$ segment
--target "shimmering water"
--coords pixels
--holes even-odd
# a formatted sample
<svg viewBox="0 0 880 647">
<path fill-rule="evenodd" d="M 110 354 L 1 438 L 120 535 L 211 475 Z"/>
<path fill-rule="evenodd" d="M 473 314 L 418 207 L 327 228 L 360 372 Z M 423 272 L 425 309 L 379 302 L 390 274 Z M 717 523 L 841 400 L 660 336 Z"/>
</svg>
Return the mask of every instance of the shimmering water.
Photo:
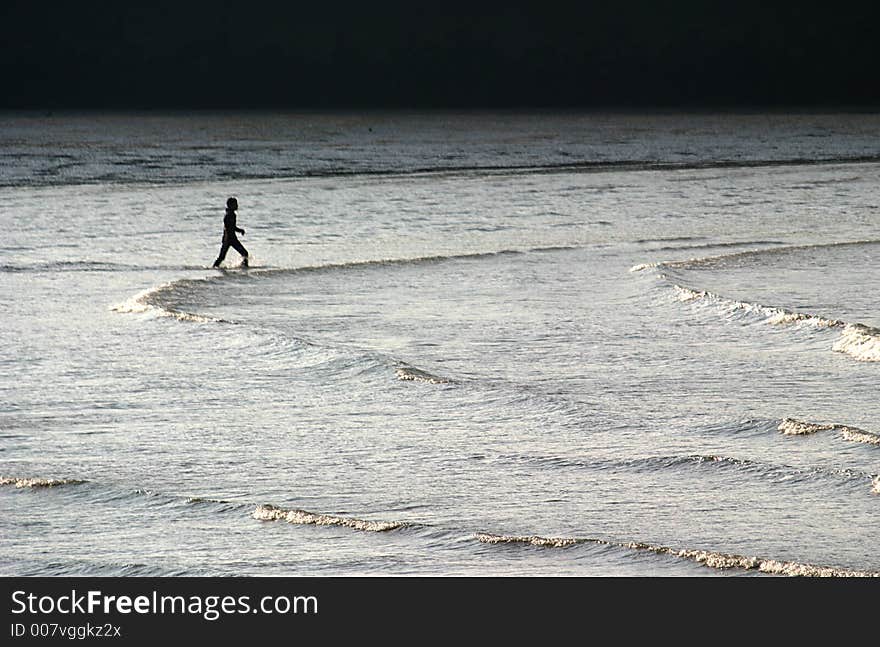
<svg viewBox="0 0 880 647">
<path fill-rule="evenodd" d="M 880 500 L 880 443 L 878 269 L 880 254 L 880 117 L 868 115 L 403 114 L 236 114 L 0 116 L 0 223 L 7 237 L 0 255 L 0 297 L 6 351 L 0 359 L 0 570 L 5 575 L 147 575 L 552 574 L 556 575 L 873 574 L 880 570 L 875 538 Z M 225 199 L 235 194 L 252 266 L 244 271 L 232 250 L 222 271 L 209 268 L 219 248 Z"/>
</svg>

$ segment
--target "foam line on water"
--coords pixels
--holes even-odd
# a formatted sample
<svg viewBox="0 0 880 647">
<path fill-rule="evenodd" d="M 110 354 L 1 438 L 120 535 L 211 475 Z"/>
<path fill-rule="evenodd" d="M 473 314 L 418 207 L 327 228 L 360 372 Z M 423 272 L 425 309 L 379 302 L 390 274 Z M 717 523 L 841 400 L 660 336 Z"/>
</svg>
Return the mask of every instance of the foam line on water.
<svg viewBox="0 0 880 647">
<path fill-rule="evenodd" d="M 826 424 L 803 421 L 791 418 L 785 418 L 778 424 L 778 431 L 786 435 L 810 435 L 824 431 L 837 431 L 845 440 L 872 445 L 880 445 L 880 435 L 851 426 L 835 423 Z"/>
<path fill-rule="evenodd" d="M 861 240 L 812 245 L 774 247 L 735 252 L 727 254 L 694 258 L 684 260 L 643 263 L 630 268 L 630 272 L 641 272 L 647 270 L 656 270 L 658 278 L 672 289 L 677 300 L 683 303 L 708 305 L 719 310 L 726 316 L 737 315 L 750 316 L 761 322 L 773 325 L 807 325 L 815 328 L 840 329 L 842 334 L 833 345 L 831 350 L 845 354 L 856 360 L 864 362 L 880 362 L 880 329 L 859 323 L 830 318 L 810 313 L 798 312 L 783 308 L 729 298 L 709 291 L 683 285 L 670 278 L 666 271 L 674 269 L 690 269 L 728 262 L 732 260 L 832 248 L 839 248 L 880 244 L 878 240 Z"/>
<path fill-rule="evenodd" d="M 78 485 L 88 482 L 84 480 L 63 478 L 64 479 L 54 478 L 24 477 L 8 477 L 0 476 L 0 486 L 12 486 L 18 489 L 31 488 L 50 488 L 68 485 Z"/>
<path fill-rule="evenodd" d="M 719 570 L 751 570 L 773 575 L 808 577 L 880 577 L 880 572 L 842 568 L 791 561 L 778 560 L 754 556 L 747 556 L 701 549 L 680 549 L 640 542 L 619 542 L 600 539 L 561 537 L 547 537 L 535 535 L 503 535 L 482 532 L 474 534 L 474 538 L 481 543 L 492 545 L 519 545 L 543 548 L 568 548 L 581 544 L 592 544 L 673 557 L 693 562 L 706 567 Z"/>
<path fill-rule="evenodd" d="M 402 364 L 395 369 L 395 373 L 399 381 L 410 381 L 427 383 L 432 384 L 455 384 L 452 379 L 436 375 L 408 365 Z"/>
<path fill-rule="evenodd" d="M 408 523 L 393 521 L 377 521 L 367 520 L 351 517 L 315 513 L 299 509 L 286 509 L 267 504 L 261 504 L 255 508 L 252 514 L 253 518 L 262 521 L 284 521 L 291 524 L 325 526 L 338 526 L 366 532 L 384 532 L 401 528 L 408 527 Z"/>
<path fill-rule="evenodd" d="M 161 304 L 158 298 L 164 291 L 175 286 L 178 282 L 170 282 L 147 289 L 120 303 L 111 306 L 109 310 L 121 313 L 138 314 L 148 314 L 160 317 L 168 317 L 183 321 L 202 323 L 232 323 L 225 320 L 183 311 Z"/>
</svg>

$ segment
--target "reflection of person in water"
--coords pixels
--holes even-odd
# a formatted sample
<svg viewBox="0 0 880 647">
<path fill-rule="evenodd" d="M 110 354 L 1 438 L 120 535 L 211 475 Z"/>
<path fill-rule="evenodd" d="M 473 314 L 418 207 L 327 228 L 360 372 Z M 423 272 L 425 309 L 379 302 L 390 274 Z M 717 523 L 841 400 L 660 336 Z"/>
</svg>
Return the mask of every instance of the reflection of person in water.
<svg viewBox="0 0 880 647">
<path fill-rule="evenodd" d="M 245 230 L 236 226 L 236 211 L 238 207 L 237 199 L 231 196 L 227 201 L 227 206 L 224 218 L 224 230 L 220 252 L 218 257 L 214 262 L 213 267 L 218 267 L 225 258 L 229 248 L 232 247 L 242 255 L 242 265 L 246 267 L 248 264 L 248 253 L 237 237 L 236 233 L 245 234 Z"/>
</svg>

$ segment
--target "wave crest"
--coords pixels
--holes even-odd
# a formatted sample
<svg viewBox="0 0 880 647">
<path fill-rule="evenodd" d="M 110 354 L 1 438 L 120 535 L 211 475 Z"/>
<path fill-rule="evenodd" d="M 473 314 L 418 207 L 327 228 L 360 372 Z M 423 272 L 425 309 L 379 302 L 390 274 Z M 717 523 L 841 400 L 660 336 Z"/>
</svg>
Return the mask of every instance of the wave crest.
<svg viewBox="0 0 880 647">
<path fill-rule="evenodd" d="M 158 296 L 164 292 L 175 288 L 177 282 L 169 282 L 143 291 L 123 302 L 110 307 L 111 311 L 130 314 L 149 314 L 162 317 L 170 317 L 182 321 L 187 321 L 199 323 L 229 323 L 225 320 L 187 312 L 175 309 L 164 305 L 158 300 Z"/>
<path fill-rule="evenodd" d="M 833 346 L 833 350 L 847 354 L 860 361 L 873 362 L 880 362 L 880 328 L 871 327 L 861 324 L 849 324 L 845 328 L 840 339 Z"/>
<path fill-rule="evenodd" d="M 778 424 L 777 430 L 786 435 L 809 435 L 823 431 L 838 431 L 844 439 L 849 441 L 875 445 L 880 445 L 880 435 L 854 427 L 840 424 L 824 424 L 807 422 L 798 420 L 791 418 L 785 418 Z"/>
<path fill-rule="evenodd" d="M 703 550 L 677 550 L 665 547 L 658 547 L 647 545 L 632 545 L 635 549 L 646 550 L 659 554 L 664 554 L 686 559 L 711 568 L 723 570 L 734 568 L 746 570 L 756 570 L 766 574 L 800 577 L 880 577 L 880 573 L 813 565 L 812 564 L 744 556 Z"/>
<path fill-rule="evenodd" d="M 867 444 L 876 445 L 880 445 L 880 435 L 873 433 L 864 431 L 856 428 L 845 427 L 841 429 L 842 436 L 847 440 Z"/>
<path fill-rule="evenodd" d="M 835 430 L 838 426 L 831 424 L 820 424 L 801 421 L 790 418 L 784 418 L 778 425 L 778 431 L 786 435 L 810 435 L 822 431 Z"/>
<path fill-rule="evenodd" d="M 402 365 L 396 368 L 395 373 L 398 380 L 405 381 L 413 381 L 434 384 L 454 384 L 454 380 L 444 377 L 435 375 L 425 371 L 406 365 Z"/>
<path fill-rule="evenodd" d="M 476 533 L 475 538 L 482 543 L 491 544 L 526 544 L 539 547 L 548 547 L 559 548 L 572 546 L 581 542 L 576 539 L 533 536 L 521 536 L 499 535 L 488 533 Z"/>
<path fill-rule="evenodd" d="M 35 478 L 4 477 L 0 476 L 0 485 L 13 486 L 18 489 L 29 488 L 46 488 L 57 487 L 67 485 L 76 485 L 86 483 L 86 481 L 77 479 L 57 479 Z"/>
<path fill-rule="evenodd" d="M 831 346 L 834 351 L 844 353 L 859 361 L 874 362 L 880 361 L 880 329 L 862 324 L 827 318 L 815 314 L 790 311 L 780 307 L 769 306 L 732 299 L 711 292 L 673 283 L 665 270 L 690 269 L 723 264 L 738 259 L 749 258 L 761 255 L 779 255 L 823 248 L 838 248 L 880 244 L 879 240 L 857 240 L 814 245 L 798 245 L 755 249 L 726 254 L 696 258 L 648 263 L 633 266 L 629 271 L 637 272 L 649 269 L 657 270 L 657 277 L 667 283 L 673 290 L 678 301 L 686 303 L 704 302 L 719 308 L 728 315 L 743 313 L 757 317 L 765 323 L 778 325 L 805 324 L 822 328 L 843 328 L 842 336 Z"/>
<path fill-rule="evenodd" d="M 252 513 L 252 518 L 263 521 L 274 521 L 279 520 L 294 524 L 326 526 L 339 526 L 367 532 L 384 532 L 405 527 L 409 524 L 401 522 L 372 521 L 340 516 L 319 514 L 297 509 L 284 509 L 268 504 L 261 504 Z"/>
<path fill-rule="evenodd" d="M 760 317 L 768 324 L 784 325 L 798 323 L 805 323 L 816 327 L 835 328 L 847 326 L 846 322 L 834 319 L 829 319 L 812 314 L 789 311 L 781 308 L 735 300 L 707 291 L 693 289 L 676 284 L 672 286 L 679 302 L 694 302 L 703 300 L 719 307 L 730 314 L 742 312 Z"/>
<path fill-rule="evenodd" d="M 500 535 L 488 533 L 478 533 L 473 536 L 480 542 L 491 545 L 502 544 L 519 544 L 547 548 L 564 548 L 585 543 L 669 556 L 694 562 L 706 567 L 719 570 L 739 569 L 744 570 L 755 570 L 766 574 L 802 577 L 880 577 L 880 573 L 875 572 L 816 565 L 791 561 L 784 561 L 753 556 L 746 556 L 700 549 L 677 549 L 640 542 L 617 542 L 598 539 L 585 539 L 535 536 Z"/>
</svg>

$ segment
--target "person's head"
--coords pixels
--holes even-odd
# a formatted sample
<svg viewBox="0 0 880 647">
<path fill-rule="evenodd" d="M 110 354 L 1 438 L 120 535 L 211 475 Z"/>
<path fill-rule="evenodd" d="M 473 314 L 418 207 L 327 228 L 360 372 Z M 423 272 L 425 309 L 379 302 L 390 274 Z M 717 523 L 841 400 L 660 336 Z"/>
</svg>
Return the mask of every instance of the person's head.
<svg viewBox="0 0 880 647">
<path fill-rule="evenodd" d="M 238 209 L 238 203 L 236 198 L 234 197 L 230 197 L 227 201 L 226 206 L 228 210 L 233 210 L 233 211 Z"/>
</svg>

